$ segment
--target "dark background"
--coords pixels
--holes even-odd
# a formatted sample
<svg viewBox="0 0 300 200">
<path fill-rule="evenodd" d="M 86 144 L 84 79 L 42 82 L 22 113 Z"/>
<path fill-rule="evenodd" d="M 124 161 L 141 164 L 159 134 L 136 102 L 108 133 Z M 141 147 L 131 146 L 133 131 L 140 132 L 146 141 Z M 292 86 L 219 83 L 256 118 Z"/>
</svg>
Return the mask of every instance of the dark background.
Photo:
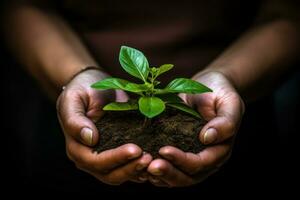
<svg viewBox="0 0 300 200">
<path fill-rule="evenodd" d="M 64 138 L 56 118 L 55 105 L 45 97 L 35 81 L 22 69 L 15 64 L 13 60 L 2 47 L 1 56 L 2 77 L 1 82 L 3 106 L 4 110 L 2 117 L 2 132 L 1 136 L 2 159 L 1 164 L 4 168 L 1 172 L 2 180 L 8 188 L 26 189 L 30 193 L 38 190 L 67 192 L 71 191 L 82 194 L 92 194 L 107 191 L 139 192 L 151 190 L 157 192 L 171 190 L 159 189 L 146 185 L 126 184 L 120 187 L 112 187 L 103 185 L 92 177 L 76 169 L 74 165 L 67 159 L 64 147 Z M 238 134 L 232 157 L 222 170 L 203 183 L 188 189 L 173 189 L 172 192 L 189 191 L 212 195 L 219 195 L 218 191 L 227 191 L 236 190 L 254 193 L 267 192 L 275 193 L 280 192 L 288 194 L 295 192 L 293 183 L 297 181 L 298 169 L 296 163 L 299 162 L 297 133 L 299 134 L 298 126 L 300 73 L 296 71 L 286 76 L 286 81 L 275 91 L 255 102 L 248 104 L 241 128 Z"/>
<path fill-rule="evenodd" d="M 167 193 L 187 192 L 196 193 L 201 197 L 208 196 L 213 197 L 217 196 L 232 197 L 241 192 L 242 195 L 281 194 L 288 195 L 297 194 L 297 184 L 299 172 L 298 164 L 299 158 L 298 126 L 300 106 L 300 74 L 299 67 L 295 66 L 294 70 L 282 75 L 282 82 L 278 88 L 256 101 L 247 104 L 246 112 L 238 135 L 231 159 L 220 171 L 202 183 L 189 188 L 173 189 L 166 189 L 156 188 L 150 185 L 125 184 L 119 187 L 106 186 L 90 176 L 76 169 L 73 163 L 69 161 L 65 154 L 64 139 L 56 117 L 55 104 L 47 99 L 35 81 L 18 65 L 13 57 L 9 54 L 2 40 L 0 47 L 1 85 L 2 116 L 1 137 L 1 182 L 5 184 L 0 188 L 11 195 L 28 194 L 36 194 L 40 192 L 51 195 L 58 192 L 70 195 L 95 195 L 100 196 L 105 192 L 124 192 L 137 194 L 138 192 Z"/>
</svg>

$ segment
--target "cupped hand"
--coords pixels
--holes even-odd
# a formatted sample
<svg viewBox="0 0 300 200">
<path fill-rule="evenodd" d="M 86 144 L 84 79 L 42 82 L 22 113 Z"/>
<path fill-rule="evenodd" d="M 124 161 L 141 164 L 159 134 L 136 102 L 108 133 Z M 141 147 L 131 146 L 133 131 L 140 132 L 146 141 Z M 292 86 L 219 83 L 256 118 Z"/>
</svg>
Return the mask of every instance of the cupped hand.
<svg viewBox="0 0 300 200">
<path fill-rule="evenodd" d="M 203 72 L 194 76 L 193 79 L 202 83 L 211 88 L 214 92 L 197 95 L 181 95 L 182 98 L 189 104 L 196 107 L 204 119 L 209 122 L 204 126 L 199 135 L 201 142 L 208 145 L 205 149 L 197 154 L 182 151 L 174 147 L 168 146 L 161 148 L 159 152 L 164 159 L 157 159 L 151 162 L 147 170 L 152 175 L 148 178 L 155 186 L 178 187 L 189 186 L 200 182 L 218 170 L 230 156 L 232 148 L 234 136 L 238 129 L 244 112 L 244 104 L 241 98 L 228 79 L 221 72 Z"/>
<path fill-rule="evenodd" d="M 109 150 L 99 153 L 93 152 L 92 148 L 101 138 L 101 133 L 99 133 L 93 121 L 96 121 L 102 116 L 102 106 L 111 101 L 126 101 L 128 98 L 124 92 L 112 90 L 104 91 L 98 91 L 90 87 L 90 85 L 106 77 L 106 74 L 98 70 L 91 69 L 83 72 L 76 76 L 64 89 L 57 101 L 57 112 L 59 120 L 65 136 L 66 148 L 67 155 L 75 164 L 78 168 L 92 175 L 101 181 L 108 184 L 117 185 L 129 180 L 137 182 L 141 182 L 145 181 L 143 170 L 148 166 L 152 159 L 151 155 L 147 154 L 143 154 L 142 150 L 137 146 L 133 144 L 127 144 L 114 149 Z"/>
</svg>

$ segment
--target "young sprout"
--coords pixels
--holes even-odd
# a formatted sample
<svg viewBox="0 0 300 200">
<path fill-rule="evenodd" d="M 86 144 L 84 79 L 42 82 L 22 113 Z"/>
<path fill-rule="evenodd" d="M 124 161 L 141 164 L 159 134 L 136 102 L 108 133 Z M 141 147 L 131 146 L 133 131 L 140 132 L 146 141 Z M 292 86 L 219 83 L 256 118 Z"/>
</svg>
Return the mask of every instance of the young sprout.
<svg viewBox="0 0 300 200">
<path fill-rule="evenodd" d="M 177 78 L 172 81 L 164 88 L 160 88 L 157 86 L 161 83 L 157 79 L 158 76 L 172 69 L 174 65 L 170 64 L 164 64 L 157 68 L 155 67 L 149 67 L 149 63 L 143 53 L 136 49 L 125 46 L 122 45 L 119 56 L 119 60 L 122 67 L 127 73 L 143 81 L 142 84 L 133 83 L 123 79 L 115 78 L 107 78 L 99 81 L 91 85 L 91 87 L 99 90 L 114 89 L 124 90 L 125 91 L 134 93 L 140 96 L 138 100 L 131 100 L 127 102 L 113 102 L 108 104 L 103 107 L 103 110 L 110 111 L 138 110 L 148 118 L 152 118 L 160 114 L 165 110 L 167 106 L 175 108 L 190 114 L 196 117 L 201 118 L 200 114 L 182 101 L 183 100 L 176 95 L 180 93 L 196 94 L 213 91 L 211 89 L 200 83 L 190 79 L 184 78 Z"/>
</svg>

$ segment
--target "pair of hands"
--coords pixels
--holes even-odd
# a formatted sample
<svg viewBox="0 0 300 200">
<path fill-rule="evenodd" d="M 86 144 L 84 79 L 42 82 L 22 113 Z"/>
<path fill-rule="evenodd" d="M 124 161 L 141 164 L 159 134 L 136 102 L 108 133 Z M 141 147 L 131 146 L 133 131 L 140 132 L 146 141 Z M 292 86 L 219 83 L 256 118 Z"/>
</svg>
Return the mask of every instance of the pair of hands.
<svg viewBox="0 0 300 200">
<path fill-rule="evenodd" d="M 205 144 L 211 145 L 198 154 L 188 153 L 184 152 L 174 147 L 168 146 L 161 148 L 159 152 L 163 159 L 153 159 L 150 154 L 143 152 L 141 148 L 134 144 L 127 144 L 114 149 L 108 150 L 98 154 L 93 152 L 91 147 L 95 145 L 101 136 L 93 122 L 100 118 L 103 112 L 100 108 L 110 101 L 126 101 L 128 97 L 123 91 L 97 91 L 89 86 L 107 75 L 97 70 L 88 70 L 79 74 L 70 82 L 57 100 L 57 107 L 58 115 L 66 140 L 66 151 L 68 156 L 76 165 L 80 169 L 92 175 L 101 181 L 108 184 L 117 185 L 127 181 L 144 182 L 148 180 L 153 184 L 157 186 L 170 187 L 177 187 L 188 186 L 200 182 L 219 169 L 230 156 L 233 142 L 233 137 L 239 126 L 244 110 L 244 104 L 240 97 L 231 84 L 224 75 L 218 72 L 209 72 L 196 74 L 193 79 L 198 81 L 213 89 L 213 93 L 206 93 L 199 95 L 180 95 L 189 104 L 195 106 L 201 114 L 208 122 L 203 128 L 199 135 L 199 139 Z"/>
</svg>

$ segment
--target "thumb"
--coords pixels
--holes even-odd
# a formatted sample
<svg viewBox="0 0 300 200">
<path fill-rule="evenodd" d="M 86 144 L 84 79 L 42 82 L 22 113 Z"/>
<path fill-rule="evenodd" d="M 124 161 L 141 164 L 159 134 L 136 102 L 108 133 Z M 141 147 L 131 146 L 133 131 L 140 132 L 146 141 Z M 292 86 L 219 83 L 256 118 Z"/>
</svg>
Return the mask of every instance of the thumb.
<svg viewBox="0 0 300 200">
<path fill-rule="evenodd" d="M 234 135 L 238 128 L 244 112 L 244 105 L 241 99 L 237 93 L 231 93 L 227 97 L 217 101 L 215 105 L 216 109 L 216 116 L 211 119 L 203 128 L 200 133 L 200 140 L 205 144 L 214 144 L 222 142 L 230 138 Z"/>
<path fill-rule="evenodd" d="M 57 102 L 57 111 L 58 117 L 64 133 L 70 135 L 78 141 L 86 145 L 90 146 L 94 146 L 98 142 L 99 138 L 98 130 L 93 122 L 86 116 L 85 107 L 87 101 L 84 101 L 85 98 L 76 91 L 64 91 L 58 99 Z"/>
</svg>

